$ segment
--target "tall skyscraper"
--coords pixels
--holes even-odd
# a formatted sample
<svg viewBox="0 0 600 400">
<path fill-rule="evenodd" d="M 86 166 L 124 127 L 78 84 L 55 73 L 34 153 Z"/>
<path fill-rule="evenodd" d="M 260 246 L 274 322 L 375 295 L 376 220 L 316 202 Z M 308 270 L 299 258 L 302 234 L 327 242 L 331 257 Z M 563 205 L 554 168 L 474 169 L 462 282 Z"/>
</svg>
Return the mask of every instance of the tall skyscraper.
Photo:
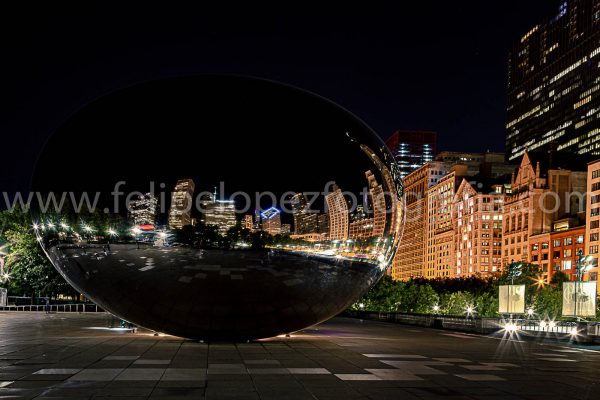
<svg viewBox="0 0 600 400">
<path fill-rule="evenodd" d="M 600 60 L 600 3 L 596 0 L 571 0 L 561 4 L 557 14 L 550 20 L 533 26 L 520 40 L 509 53 L 508 68 L 508 86 L 506 140 L 506 152 L 509 161 L 518 159 L 526 152 L 546 152 L 550 149 L 578 154 L 600 155 L 600 75 L 598 67 Z"/>
<path fill-rule="evenodd" d="M 426 131 L 396 130 L 386 141 L 387 146 L 398 163 L 399 173 L 402 178 L 406 175 L 434 159 L 436 152 L 437 136 L 437 132 Z"/>
<path fill-rule="evenodd" d="M 349 233 L 349 221 L 348 204 L 340 188 L 334 184 L 333 191 L 325 196 L 325 198 L 328 210 L 329 220 L 329 225 L 328 240 L 347 240 Z"/>
<path fill-rule="evenodd" d="M 193 194 L 195 189 L 195 185 L 192 179 L 181 179 L 183 180 L 178 180 L 172 193 L 171 202 L 171 207 L 169 213 L 169 227 L 172 229 L 179 229 L 192 224 L 191 212 L 193 204 Z"/>
<path fill-rule="evenodd" d="M 295 234 L 299 234 L 316 233 L 318 230 L 318 226 L 317 213 L 309 209 L 309 206 L 306 198 L 303 193 L 298 193 L 291 197 L 291 202 L 294 224 L 294 230 Z"/>
<path fill-rule="evenodd" d="M 129 203 L 129 219 L 132 224 L 140 226 L 143 225 L 150 225 L 154 226 L 156 223 L 158 207 L 158 199 L 150 193 L 146 193 L 137 197 Z"/>
<path fill-rule="evenodd" d="M 279 210 L 273 207 L 268 209 L 261 212 L 262 228 L 264 231 L 272 235 L 281 234 L 281 214 Z"/>
</svg>

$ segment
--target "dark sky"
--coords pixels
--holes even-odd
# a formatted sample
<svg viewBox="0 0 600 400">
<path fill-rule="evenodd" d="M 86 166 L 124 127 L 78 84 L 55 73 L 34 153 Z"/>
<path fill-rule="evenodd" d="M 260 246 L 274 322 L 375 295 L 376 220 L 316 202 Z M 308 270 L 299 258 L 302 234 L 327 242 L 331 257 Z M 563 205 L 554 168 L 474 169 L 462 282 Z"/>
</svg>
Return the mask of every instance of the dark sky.
<svg viewBox="0 0 600 400">
<path fill-rule="evenodd" d="M 255 1 L 243 8 L 228 1 L 223 9 L 214 9 L 201 5 L 191 8 L 173 3 L 162 3 L 162 7 L 97 5 L 95 9 L 59 8 L 54 4 L 0 10 L 0 144 L 2 161 L 0 191 L 26 190 L 36 159 L 49 135 L 73 113 L 92 100 L 123 87 L 153 79 L 206 73 L 238 73 L 278 80 L 321 94 L 355 113 L 385 138 L 395 129 L 425 129 L 439 131 L 439 149 L 476 151 L 503 150 L 505 111 L 506 60 L 508 48 L 535 23 L 554 13 L 560 1 L 493 0 L 489 1 L 430 1 L 373 3 L 308 6 L 305 2 L 258 8 Z"/>
</svg>

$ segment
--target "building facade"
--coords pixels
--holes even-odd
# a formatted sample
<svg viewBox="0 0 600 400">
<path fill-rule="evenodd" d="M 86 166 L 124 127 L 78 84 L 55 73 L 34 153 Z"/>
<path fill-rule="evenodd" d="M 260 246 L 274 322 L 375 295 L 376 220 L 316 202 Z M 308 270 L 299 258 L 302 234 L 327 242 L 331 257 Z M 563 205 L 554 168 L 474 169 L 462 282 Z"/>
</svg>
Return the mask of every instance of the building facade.
<svg viewBox="0 0 600 400">
<path fill-rule="evenodd" d="M 129 220 L 132 224 L 137 226 L 148 225 L 154 226 L 156 224 L 158 212 L 158 199 L 150 193 L 137 196 L 137 197 L 129 203 Z"/>
<path fill-rule="evenodd" d="M 598 258 L 600 242 L 600 160 L 596 160 L 588 164 L 587 173 L 586 223 L 585 236 L 586 242 L 585 255 L 589 255 L 593 257 L 593 267 L 589 273 L 590 280 L 597 280 L 598 274 Z"/>
<path fill-rule="evenodd" d="M 328 240 L 345 240 L 348 238 L 349 230 L 349 215 L 347 202 L 340 188 L 334 184 L 333 191 L 325 196 L 325 199 L 328 210 L 328 217 L 329 221 L 328 236 Z"/>
<path fill-rule="evenodd" d="M 281 230 L 282 226 L 281 221 L 281 213 L 277 208 L 272 207 L 268 209 L 261 212 L 262 230 L 274 236 L 275 235 L 281 234 Z"/>
<path fill-rule="evenodd" d="M 229 230 L 237 225 L 235 201 L 230 200 L 214 200 L 204 205 L 203 210 L 203 222 L 208 225 L 216 226 L 219 234 L 224 236 Z"/>
<path fill-rule="evenodd" d="M 193 224 L 191 214 L 193 203 L 193 194 L 196 187 L 192 179 L 182 179 L 182 180 L 178 180 L 172 193 L 171 200 L 171 204 L 168 221 L 170 229 L 181 229 L 185 226 Z"/>
<path fill-rule="evenodd" d="M 476 189 L 477 185 L 471 184 L 464 178 L 455 194 L 453 205 L 453 218 L 455 263 L 456 269 L 453 276 L 460 277 L 475 275 L 486 277 L 500 270 L 502 262 L 502 213 L 504 197 L 504 184 L 481 185 L 485 190 Z"/>
<path fill-rule="evenodd" d="M 437 143 L 437 133 L 430 131 L 397 130 L 392 134 L 390 138 L 385 141 L 387 145 L 398 164 L 400 176 L 403 177 L 420 167 L 433 160 L 436 153 Z"/>
<path fill-rule="evenodd" d="M 316 212 L 310 209 L 307 199 L 303 193 L 296 193 L 290 200 L 291 204 L 294 224 L 294 233 L 299 235 L 318 232 L 318 217 Z"/>
<path fill-rule="evenodd" d="M 597 71 L 600 60 L 600 3 L 596 0 L 571 0 L 563 2 L 557 13 L 550 20 L 534 25 L 509 52 L 508 69 L 508 86 L 506 140 L 507 159 L 516 160 L 527 151 L 539 151 L 545 153 L 552 147 L 559 151 L 581 154 L 600 155 L 600 76 Z"/>
<path fill-rule="evenodd" d="M 422 277 L 426 275 L 424 262 L 427 226 L 427 191 L 442 177 L 447 173 L 449 168 L 446 163 L 434 161 L 426 164 L 404 177 L 406 215 L 403 234 L 395 257 L 393 261 L 391 275 L 394 280 L 407 280 L 411 278 Z"/>
</svg>

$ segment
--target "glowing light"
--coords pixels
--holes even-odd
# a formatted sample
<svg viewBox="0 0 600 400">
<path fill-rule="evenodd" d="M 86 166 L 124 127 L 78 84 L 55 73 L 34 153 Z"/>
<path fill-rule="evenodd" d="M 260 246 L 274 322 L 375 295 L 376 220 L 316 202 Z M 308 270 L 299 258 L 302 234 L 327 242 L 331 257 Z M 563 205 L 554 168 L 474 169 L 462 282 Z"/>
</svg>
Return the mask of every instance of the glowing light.
<svg viewBox="0 0 600 400">
<path fill-rule="evenodd" d="M 547 325 L 546 321 L 543 320 L 539 322 L 539 327 L 543 329 L 544 327 L 545 329 Z"/>
<path fill-rule="evenodd" d="M 467 317 L 473 315 L 475 311 L 475 307 L 471 305 L 467 305 L 465 308 L 465 310 Z"/>
<path fill-rule="evenodd" d="M 115 230 L 111 229 L 110 228 L 107 232 L 110 236 L 114 236 L 113 237 L 118 235 L 118 234 Z"/>
<path fill-rule="evenodd" d="M 569 334 L 572 336 L 577 336 L 579 332 L 577 328 L 578 327 L 574 327 L 570 329 Z"/>
<path fill-rule="evenodd" d="M 434 304 L 433 309 L 434 312 L 438 312 L 440 308 L 439 305 L 435 305 Z"/>
<path fill-rule="evenodd" d="M 85 232 L 89 233 L 93 232 L 93 228 L 91 226 L 87 225 L 83 225 L 82 228 Z"/>
<path fill-rule="evenodd" d="M 513 333 L 517 331 L 518 329 L 517 325 L 513 322 L 507 322 L 504 326 L 504 330 L 509 333 Z"/>
<path fill-rule="evenodd" d="M 60 225 L 63 229 L 68 230 L 70 228 L 67 224 L 63 222 L 63 223 L 60 224 Z"/>
<path fill-rule="evenodd" d="M 555 321 L 549 321 L 548 323 L 548 327 L 551 328 L 555 328 L 556 326 L 556 325 Z"/>
<path fill-rule="evenodd" d="M 38 227 L 40 226 L 36 223 L 33 224 L 33 229 L 37 231 L 40 227 Z"/>
<path fill-rule="evenodd" d="M 534 285 L 535 285 L 540 289 L 546 286 L 546 282 L 543 276 L 539 275 L 535 278 L 530 278 L 534 281 Z"/>
<path fill-rule="evenodd" d="M 136 235 L 140 234 L 142 231 L 142 230 L 136 227 L 137 228 L 134 228 L 132 229 L 132 233 Z"/>
<path fill-rule="evenodd" d="M 531 308 L 531 307 L 527 309 L 527 315 L 531 317 L 532 316 L 533 316 L 535 312 L 533 308 Z"/>
</svg>

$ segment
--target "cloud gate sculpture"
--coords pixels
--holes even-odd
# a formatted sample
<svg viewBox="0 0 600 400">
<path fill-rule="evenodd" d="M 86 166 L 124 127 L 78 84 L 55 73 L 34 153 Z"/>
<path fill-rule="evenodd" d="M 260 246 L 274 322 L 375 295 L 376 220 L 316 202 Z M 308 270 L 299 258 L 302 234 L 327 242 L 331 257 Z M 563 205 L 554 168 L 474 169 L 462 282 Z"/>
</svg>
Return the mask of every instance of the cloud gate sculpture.
<svg viewBox="0 0 600 400">
<path fill-rule="evenodd" d="M 159 332 L 202 340 L 249 340 L 293 332 L 325 320 L 344 310 L 376 283 L 390 265 L 402 231 L 404 216 L 402 184 L 392 156 L 377 135 L 359 119 L 330 101 L 309 92 L 275 82 L 245 77 L 208 75 L 142 83 L 102 97 L 79 110 L 56 131 L 41 154 L 32 183 L 33 190 L 41 194 L 34 208 L 34 228 L 39 242 L 59 273 L 76 289 L 108 311 L 128 321 Z"/>
</svg>

